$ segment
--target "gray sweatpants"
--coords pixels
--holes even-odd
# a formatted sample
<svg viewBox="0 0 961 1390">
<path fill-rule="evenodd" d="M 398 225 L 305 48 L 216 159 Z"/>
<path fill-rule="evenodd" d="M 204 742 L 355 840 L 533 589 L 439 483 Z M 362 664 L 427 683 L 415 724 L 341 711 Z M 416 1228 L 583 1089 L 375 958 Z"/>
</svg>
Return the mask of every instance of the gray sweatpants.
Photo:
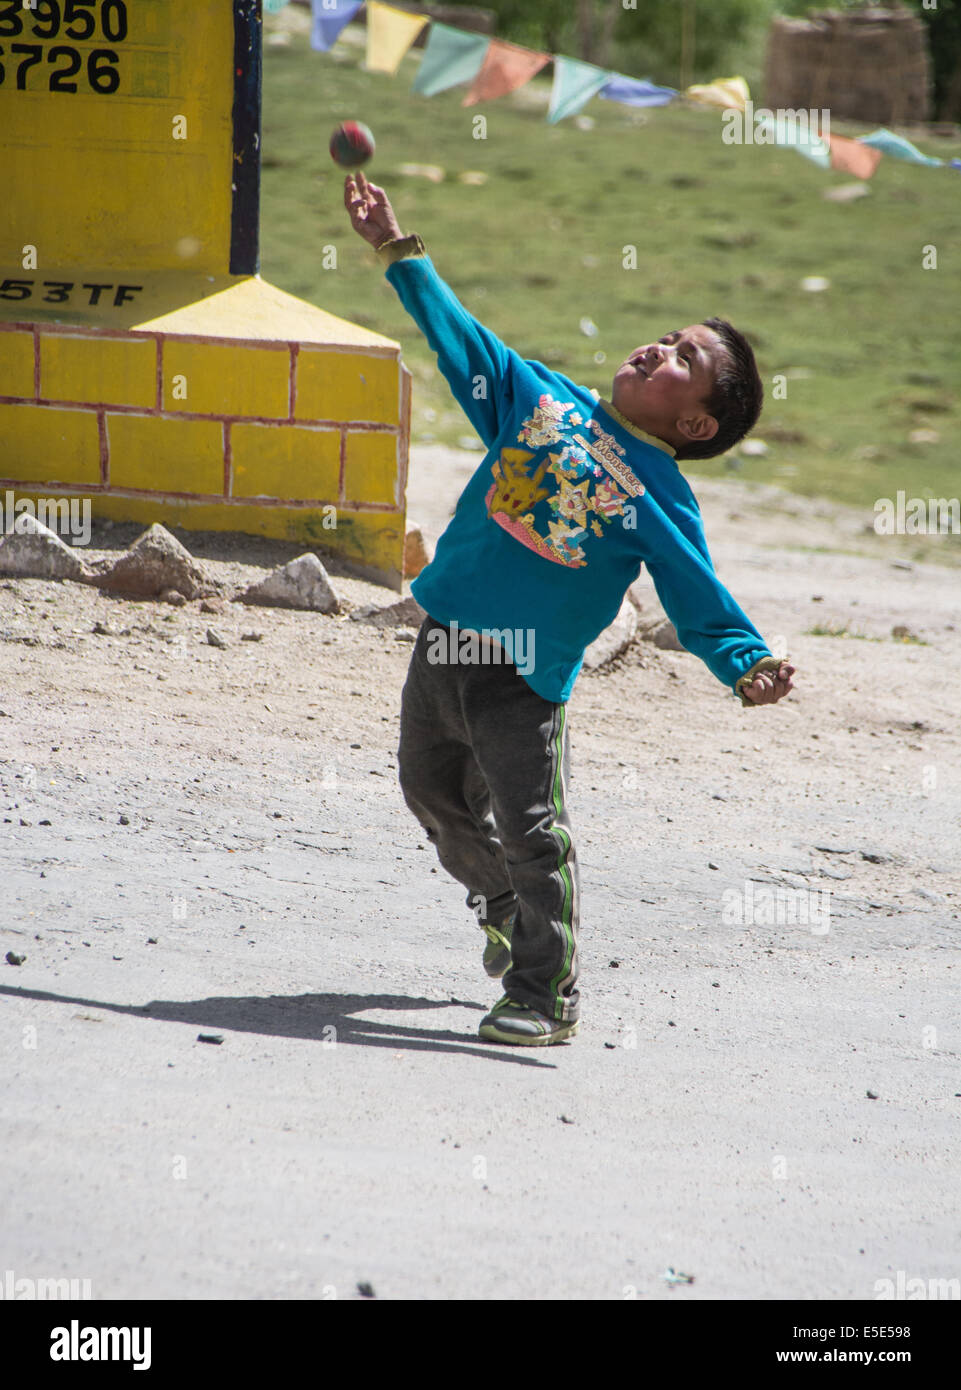
<svg viewBox="0 0 961 1390">
<path fill-rule="evenodd" d="M 577 935 L 579 912 L 578 870 L 566 805 L 569 746 L 566 705 L 547 701 L 532 689 L 503 650 L 484 643 L 485 661 L 429 660 L 439 649 L 429 641 L 431 631 L 445 626 L 428 616 L 420 628 L 403 692 L 398 753 L 400 783 L 407 804 L 424 829 L 444 868 L 468 889 L 467 902 L 482 921 L 498 926 L 518 908 L 512 939 L 512 965 L 502 981 L 505 993 L 558 1021 L 571 1022 L 579 1017 Z"/>
</svg>

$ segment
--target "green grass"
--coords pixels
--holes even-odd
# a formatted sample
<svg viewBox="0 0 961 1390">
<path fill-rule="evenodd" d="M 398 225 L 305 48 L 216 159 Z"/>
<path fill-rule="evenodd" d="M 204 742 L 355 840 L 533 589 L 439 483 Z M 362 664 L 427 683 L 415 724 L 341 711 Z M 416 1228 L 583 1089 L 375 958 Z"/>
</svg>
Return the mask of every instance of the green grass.
<svg viewBox="0 0 961 1390">
<path fill-rule="evenodd" d="M 804 635 L 836 637 L 877 642 L 891 640 L 907 645 L 929 645 L 928 642 L 907 631 L 899 634 L 892 632 L 891 638 L 873 637 L 855 629 L 851 629 L 845 624 L 830 622 L 824 624 L 817 624 L 805 630 Z"/>
<path fill-rule="evenodd" d="M 369 176 L 386 187 L 404 231 L 420 231 L 439 270 L 470 311 L 524 356 L 537 358 L 608 396 L 616 365 L 636 346 L 672 328 L 718 314 L 748 333 L 766 383 L 766 405 L 755 435 L 770 446 L 766 458 L 714 459 L 690 467 L 697 475 L 722 476 L 734 463 L 738 476 L 867 507 L 902 488 L 912 495 L 957 496 L 961 398 L 957 392 L 959 279 L 954 248 L 961 175 L 884 158 L 869 186 L 870 195 L 848 203 L 826 202 L 821 193 L 851 178 L 819 169 L 788 149 L 722 144 L 719 113 L 675 105 L 643 113 L 595 98 L 585 110 L 596 124 L 585 132 L 568 120 L 553 128 L 519 96 L 473 108 L 460 107 L 462 90 L 427 99 L 409 91 L 420 55 L 407 55 L 396 77 L 361 71 L 362 49 L 340 42 L 335 56 L 316 53 L 297 35 L 288 47 L 265 45 L 261 275 L 289 292 L 401 342 L 414 378 L 412 439 L 452 443 L 470 431 L 422 339 L 363 242 L 351 231 L 342 202 L 343 177 L 327 156 L 328 133 L 340 119 L 364 119 L 378 140 Z M 439 185 L 397 172 L 403 162 L 440 164 L 447 174 Z M 961 141 L 919 137 L 922 148 L 947 158 L 961 154 Z M 813 275 L 829 277 L 830 290 L 805 293 L 799 281 Z M 908 436 L 918 428 L 938 431 L 939 443 L 911 443 Z M 328 243 L 337 246 L 338 267 L 324 271 L 320 254 Z M 622 247 L 637 245 L 638 270 L 622 269 Z M 471 169 L 489 176 L 482 186 L 464 185 L 456 176 Z M 922 247 L 938 250 L 940 269 L 922 270 Z M 787 374 L 787 399 L 772 399 L 773 375 Z M 487 140 L 472 139 L 472 119 L 487 117 Z M 586 316 L 600 328 L 590 339 L 578 327 Z"/>
</svg>

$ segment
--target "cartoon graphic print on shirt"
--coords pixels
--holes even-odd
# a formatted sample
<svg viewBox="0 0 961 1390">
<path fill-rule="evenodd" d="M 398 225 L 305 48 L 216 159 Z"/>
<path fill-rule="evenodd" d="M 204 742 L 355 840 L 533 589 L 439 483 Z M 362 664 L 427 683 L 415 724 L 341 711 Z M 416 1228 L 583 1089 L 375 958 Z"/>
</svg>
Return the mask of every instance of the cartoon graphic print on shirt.
<svg viewBox="0 0 961 1390">
<path fill-rule="evenodd" d="M 485 497 L 489 516 L 517 540 L 545 558 L 570 567 L 584 567 L 587 562 L 581 543 L 591 533 L 600 538 L 614 517 L 622 514 L 629 495 L 642 496 L 644 488 L 619 456 L 626 451 L 591 418 L 588 425 L 598 438 L 592 442 L 573 431 L 584 423 L 573 402 L 561 403 L 544 393 L 530 416 L 522 422 L 517 440 L 530 448 L 505 448 L 491 468 L 495 481 Z M 545 499 L 554 517 L 547 519 L 547 535 L 536 529 L 534 508 Z M 546 453 L 532 470 L 535 452 L 561 443 L 561 450 Z M 610 476 L 612 472 L 626 490 L 622 492 Z"/>
</svg>

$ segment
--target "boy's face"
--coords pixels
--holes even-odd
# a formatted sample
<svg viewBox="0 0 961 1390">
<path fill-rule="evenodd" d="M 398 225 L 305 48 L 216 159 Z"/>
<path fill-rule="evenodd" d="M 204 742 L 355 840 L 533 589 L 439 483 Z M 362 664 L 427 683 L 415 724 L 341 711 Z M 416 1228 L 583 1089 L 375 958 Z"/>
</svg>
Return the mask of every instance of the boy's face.
<svg viewBox="0 0 961 1390">
<path fill-rule="evenodd" d="M 702 323 L 664 334 L 657 342 L 635 349 L 614 374 L 611 402 L 618 410 L 646 431 L 678 447 L 685 441 L 702 441 L 712 438 L 717 431 L 717 421 L 708 413 L 705 402 L 713 386 L 717 370 L 726 354 L 723 344 L 716 332 Z"/>
</svg>

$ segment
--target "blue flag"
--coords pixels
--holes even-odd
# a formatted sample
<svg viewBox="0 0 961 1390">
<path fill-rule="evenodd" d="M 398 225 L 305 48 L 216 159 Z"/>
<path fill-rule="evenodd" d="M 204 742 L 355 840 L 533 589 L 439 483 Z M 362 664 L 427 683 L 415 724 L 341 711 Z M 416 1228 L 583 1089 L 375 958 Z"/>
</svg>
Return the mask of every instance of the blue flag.
<svg viewBox="0 0 961 1390">
<path fill-rule="evenodd" d="M 617 74 L 611 77 L 598 94 L 603 98 L 629 105 L 642 107 L 663 105 L 668 103 L 679 94 L 675 89 L 657 86 L 645 80 L 637 79 Z"/>
<path fill-rule="evenodd" d="M 934 167 L 943 165 L 944 161 L 939 158 L 926 156 L 907 140 L 884 128 L 880 128 L 867 136 L 859 137 L 861 143 L 880 150 L 885 154 L 917 164 Z"/>
<path fill-rule="evenodd" d="M 312 0 L 313 18 L 313 25 L 311 37 L 311 47 L 320 51 L 328 51 L 336 41 L 341 31 L 361 7 L 363 0 Z"/>
</svg>

